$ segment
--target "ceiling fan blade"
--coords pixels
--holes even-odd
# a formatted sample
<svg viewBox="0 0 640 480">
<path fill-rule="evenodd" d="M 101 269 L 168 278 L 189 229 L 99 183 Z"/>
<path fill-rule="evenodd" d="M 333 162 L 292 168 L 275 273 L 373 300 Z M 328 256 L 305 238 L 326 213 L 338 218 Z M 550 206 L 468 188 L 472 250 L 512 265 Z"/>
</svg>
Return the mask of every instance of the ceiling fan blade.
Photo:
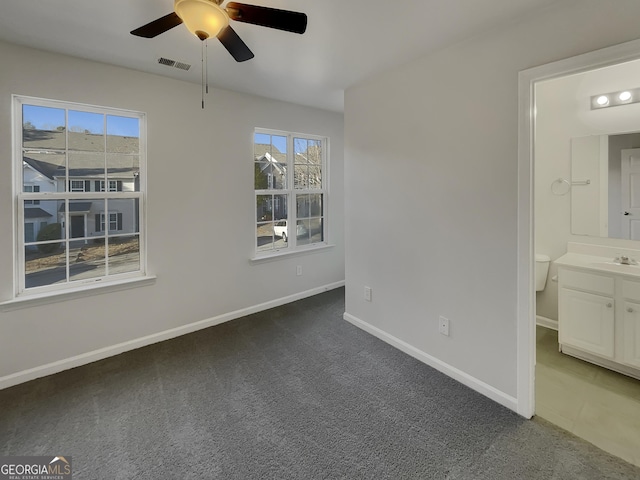
<svg viewBox="0 0 640 480">
<path fill-rule="evenodd" d="M 228 26 L 220 32 L 217 37 L 223 45 L 238 63 L 251 59 L 255 56 L 252 52 L 231 26 Z"/>
<path fill-rule="evenodd" d="M 183 22 L 175 12 L 172 12 L 130 32 L 133 35 L 148 38 L 153 38 L 181 24 Z"/>
<path fill-rule="evenodd" d="M 243 4 L 244 3 L 229 2 L 225 9 L 231 19 L 238 21 L 300 34 L 305 32 L 307 24 L 307 15 L 303 13 L 258 6 Z"/>
</svg>

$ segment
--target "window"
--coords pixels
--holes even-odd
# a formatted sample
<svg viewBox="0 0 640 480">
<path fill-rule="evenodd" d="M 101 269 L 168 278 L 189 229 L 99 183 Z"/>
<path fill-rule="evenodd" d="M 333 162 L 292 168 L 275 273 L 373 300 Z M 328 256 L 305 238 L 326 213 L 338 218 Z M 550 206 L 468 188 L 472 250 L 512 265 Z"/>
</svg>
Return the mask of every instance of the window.
<svg viewBox="0 0 640 480">
<path fill-rule="evenodd" d="M 109 180 L 108 183 L 109 192 L 122 191 L 122 187 L 123 185 L 122 181 L 118 180 Z M 101 181 L 96 182 L 96 191 L 104 192 L 105 190 L 105 181 L 101 180 Z"/>
<path fill-rule="evenodd" d="M 15 290 L 16 295 L 76 288 L 99 281 L 107 283 L 145 275 L 144 230 L 144 204 L 146 181 L 144 165 L 146 152 L 144 113 L 25 97 L 14 96 L 15 169 L 16 173 L 15 185 L 18 225 L 16 236 L 18 248 L 16 269 L 18 273 Z"/>
<path fill-rule="evenodd" d="M 326 243 L 327 165 L 327 139 L 319 136 L 256 129 L 254 136 L 254 181 L 256 212 L 256 252 L 257 256 L 311 248 Z"/>
<path fill-rule="evenodd" d="M 122 230 L 123 220 L 122 213 L 109 213 L 109 231 L 115 231 Z M 102 232 L 105 230 L 105 213 L 101 213 L 96 215 L 96 219 L 95 219 L 97 227 L 96 230 Z"/>
<path fill-rule="evenodd" d="M 40 186 L 38 185 L 29 185 L 25 184 L 23 187 L 23 191 L 26 192 L 39 192 L 40 190 Z M 25 200 L 25 205 L 37 205 L 39 204 L 39 200 L 27 200 L 26 202 Z"/>
</svg>

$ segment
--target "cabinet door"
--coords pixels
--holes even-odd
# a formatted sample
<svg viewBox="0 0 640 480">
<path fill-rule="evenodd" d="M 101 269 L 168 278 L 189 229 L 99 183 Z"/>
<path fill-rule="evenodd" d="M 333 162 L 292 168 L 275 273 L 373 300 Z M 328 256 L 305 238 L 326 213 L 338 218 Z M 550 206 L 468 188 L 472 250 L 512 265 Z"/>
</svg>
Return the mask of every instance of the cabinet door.
<svg viewBox="0 0 640 480">
<path fill-rule="evenodd" d="M 625 302 L 624 307 L 624 319 L 623 326 L 624 338 L 623 359 L 624 363 L 635 367 L 640 368 L 640 303 Z"/>
<path fill-rule="evenodd" d="M 561 287 L 560 293 L 559 326 L 559 340 L 561 344 L 565 344 L 604 357 L 613 358 L 614 352 L 614 304 L 612 298 L 587 293 Z"/>
</svg>

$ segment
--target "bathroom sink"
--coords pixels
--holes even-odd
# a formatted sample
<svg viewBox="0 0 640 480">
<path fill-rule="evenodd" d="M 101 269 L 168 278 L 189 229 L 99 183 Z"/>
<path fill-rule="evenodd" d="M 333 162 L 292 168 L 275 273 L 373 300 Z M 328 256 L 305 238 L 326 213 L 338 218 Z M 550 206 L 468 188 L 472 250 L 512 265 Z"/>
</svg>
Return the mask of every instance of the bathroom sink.
<svg viewBox="0 0 640 480">
<path fill-rule="evenodd" d="M 636 264 L 622 264 L 618 262 L 610 261 L 603 261 L 601 262 L 593 262 L 588 265 L 591 267 L 597 269 L 610 271 L 614 272 L 630 274 L 635 275 L 640 275 L 640 265 Z"/>
</svg>

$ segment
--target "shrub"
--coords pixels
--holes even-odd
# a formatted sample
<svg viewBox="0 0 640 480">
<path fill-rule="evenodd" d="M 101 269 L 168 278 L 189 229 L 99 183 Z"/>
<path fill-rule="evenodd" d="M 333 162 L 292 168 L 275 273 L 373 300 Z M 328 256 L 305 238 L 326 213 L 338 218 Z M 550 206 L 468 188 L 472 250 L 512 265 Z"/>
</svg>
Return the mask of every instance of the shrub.
<svg viewBox="0 0 640 480">
<path fill-rule="evenodd" d="M 47 241 L 61 239 L 62 233 L 62 225 L 59 223 L 54 223 L 46 226 L 41 229 L 38 233 L 37 237 L 37 241 Z M 60 243 L 50 243 L 38 245 L 38 250 L 42 253 L 49 254 L 47 253 L 52 253 L 60 247 Z"/>
</svg>

